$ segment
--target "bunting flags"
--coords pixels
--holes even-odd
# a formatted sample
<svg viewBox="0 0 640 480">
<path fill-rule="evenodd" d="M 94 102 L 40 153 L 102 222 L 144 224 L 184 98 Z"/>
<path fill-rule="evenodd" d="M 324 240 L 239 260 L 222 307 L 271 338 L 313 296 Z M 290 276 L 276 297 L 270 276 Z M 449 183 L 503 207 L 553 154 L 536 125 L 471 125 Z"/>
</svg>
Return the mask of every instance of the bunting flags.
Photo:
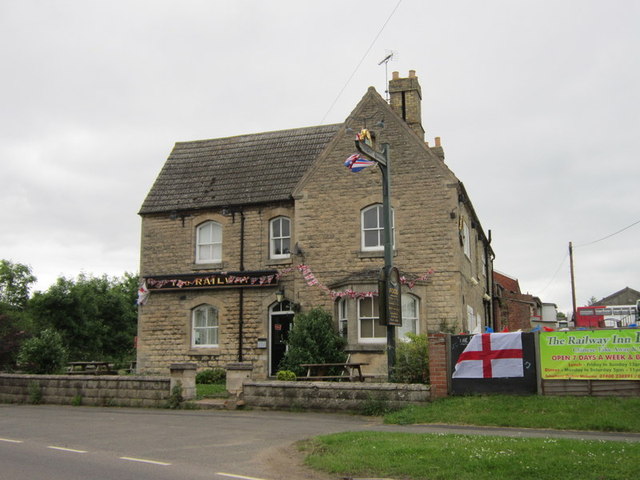
<svg viewBox="0 0 640 480">
<path fill-rule="evenodd" d="M 334 291 L 319 281 L 309 266 L 300 263 L 300 265 L 288 267 L 275 273 L 262 276 L 248 276 L 225 274 L 225 285 L 231 285 L 235 284 L 244 285 L 270 285 L 275 281 L 277 283 L 282 277 L 295 271 L 299 271 L 308 286 L 312 286 L 319 287 L 334 299 L 346 297 L 354 299 L 377 297 L 378 291 L 355 291 L 351 289 L 347 289 L 342 291 Z M 137 305 L 144 305 L 147 301 L 150 292 L 147 286 L 147 281 L 154 282 L 151 287 L 157 287 L 157 283 L 168 282 L 179 282 L 175 279 L 163 280 L 156 280 L 148 277 L 141 285 L 138 291 Z M 435 272 L 431 269 L 425 273 L 416 278 L 408 279 L 404 275 L 400 277 L 400 283 L 407 286 L 412 290 L 417 282 L 427 280 Z"/>
<path fill-rule="evenodd" d="M 278 272 L 275 277 L 277 281 L 283 276 L 297 270 L 301 273 L 308 286 L 315 286 L 320 288 L 334 299 L 346 297 L 352 298 L 368 298 L 378 296 L 378 291 L 356 291 L 349 289 L 342 291 L 333 291 L 319 281 L 308 265 L 300 264 L 301 265 L 289 267 Z M 408 286 L 411 290 L 415 286 L 416 282 L 427 280 L 435 271 L 431 269 L 415 279 L 409 280 L 404 276 L 399 277 L 401 284 Z"/>
</svg>

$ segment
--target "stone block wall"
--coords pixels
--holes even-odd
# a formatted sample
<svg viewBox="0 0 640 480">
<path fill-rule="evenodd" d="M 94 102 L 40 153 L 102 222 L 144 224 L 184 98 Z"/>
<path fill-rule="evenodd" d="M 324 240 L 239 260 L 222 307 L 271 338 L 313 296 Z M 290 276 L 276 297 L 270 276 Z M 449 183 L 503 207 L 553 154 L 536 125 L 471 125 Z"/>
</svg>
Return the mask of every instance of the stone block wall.
<svg viewBox="0 0 640 480">
<path fill-rule="evenodd" d="M 157 407 L 163 407 L 170 394 L 170 379 L 165 377 L 115 376 L 75 375 L 42 375 L 0 374 L 0 402 L 9 403 L 34 403 L 35 396 L 40 396 L 40 403 L 51 404 L 75 404 L 96 406 Z"/>
<path fill-rule="evenodd" d="M 243 400 L 247 406 L 255 407 L 281 409 L 304 409 L 338 411 L 359 411 L 367 402 L 376 401 L 384 402 L 388 407 L 399 408 L 414 404 L 423 404 L 431 400 L 430 386 L 415 384 L 375 383 L 315 382 L 295 382 L 277 381 L 255 382 L 244 382 L 244 391 Z"/>
</svg>

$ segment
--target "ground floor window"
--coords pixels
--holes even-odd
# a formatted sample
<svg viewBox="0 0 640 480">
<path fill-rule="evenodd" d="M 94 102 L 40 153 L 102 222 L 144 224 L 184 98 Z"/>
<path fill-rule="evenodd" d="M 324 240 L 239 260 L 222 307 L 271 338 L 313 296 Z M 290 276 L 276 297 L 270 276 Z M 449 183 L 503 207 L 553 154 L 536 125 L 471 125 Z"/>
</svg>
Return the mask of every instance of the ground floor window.
<svg viewBox="0 0 640 480">
<path fill-rule="evenodd" d="M 219 323 L 217 310 L 212 305 L 201 305 L 193 309 L 192 314 L 192 345 L 195 347 L 217 347 L 219 343 L 218 336 Z"/>
<path fill-rule="evenodd" d="M 339 332 L 342 337 L 346 339 L 348 335 L 348 320 L 347 299 L 341 298 L 338 302 L 338 314 L 339 328 Z"/>
<path fill-rule="evenodd" d="M 380 325 L 379 320 L 378 298 L 367 297 L 358 300 L 358 313 L 359 335 L 359 341 L 365 343 L 383 343 L 386 339 L 386 326 Z"/>
<path fill-rule="evenodd" d="M 400 340 L 408 340 L 407 333 L 419 334 L 419 302 L 417 297 L 409 294 L 402 294 L 402 326 L 397 328 L 397 338 Z"/>
</svg>

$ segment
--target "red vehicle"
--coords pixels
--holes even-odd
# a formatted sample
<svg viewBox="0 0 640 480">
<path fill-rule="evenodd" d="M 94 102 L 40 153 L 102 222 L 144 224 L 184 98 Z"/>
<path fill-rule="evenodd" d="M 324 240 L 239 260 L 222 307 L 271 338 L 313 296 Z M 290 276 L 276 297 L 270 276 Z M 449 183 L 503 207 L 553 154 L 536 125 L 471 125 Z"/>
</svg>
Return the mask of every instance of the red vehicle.
<svg viewBox="0 0 640 480">
<path fill-rule="evenodd" d="M 577 307 L 575 323 L 576 328 L 580 327 L 593 328 L 616 328 L 625 327 L 638 322 L 638 309 L 636 305 L 617 305 L 613 306 L 595 306 Z"/>
</svg>

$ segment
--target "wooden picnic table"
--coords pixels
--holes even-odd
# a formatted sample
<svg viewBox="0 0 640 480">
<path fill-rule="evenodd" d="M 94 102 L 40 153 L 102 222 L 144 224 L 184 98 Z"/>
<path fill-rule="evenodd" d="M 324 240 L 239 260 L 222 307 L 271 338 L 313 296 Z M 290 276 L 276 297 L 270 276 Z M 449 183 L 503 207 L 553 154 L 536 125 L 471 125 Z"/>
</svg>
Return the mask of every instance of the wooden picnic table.
<svg viewBox="0 0 640 480">
<path fill-rule="evenodd" d="M 85 375 L 89 374 L 98 375 L 104 375 L 115 374 L 116 372 L 112 370 L 113 365 L 105 361 L 78 361 L 74 362 L 69 362 L 68 365 L 67 370 L 69 374 Z"/>
<path fill-rule="evenodd" d="M 306 376 L 298 377 L 298 380 L 307 380 L 311 381 L 316 380 L 339 380 L 358 381 L 363 382 L 364 378 L 361 367 L 364 365 L 368 365 L 368 363 L 356 362 L 347 362 L 343 363 L 333 363 L 311 364 L 302 364 L 299 366 L 307 368 L 307 372 Z M 329 371 L 334 370 L 340 370 L 340 373 L 336 375 L 329 375 Z"/>
</svg>

